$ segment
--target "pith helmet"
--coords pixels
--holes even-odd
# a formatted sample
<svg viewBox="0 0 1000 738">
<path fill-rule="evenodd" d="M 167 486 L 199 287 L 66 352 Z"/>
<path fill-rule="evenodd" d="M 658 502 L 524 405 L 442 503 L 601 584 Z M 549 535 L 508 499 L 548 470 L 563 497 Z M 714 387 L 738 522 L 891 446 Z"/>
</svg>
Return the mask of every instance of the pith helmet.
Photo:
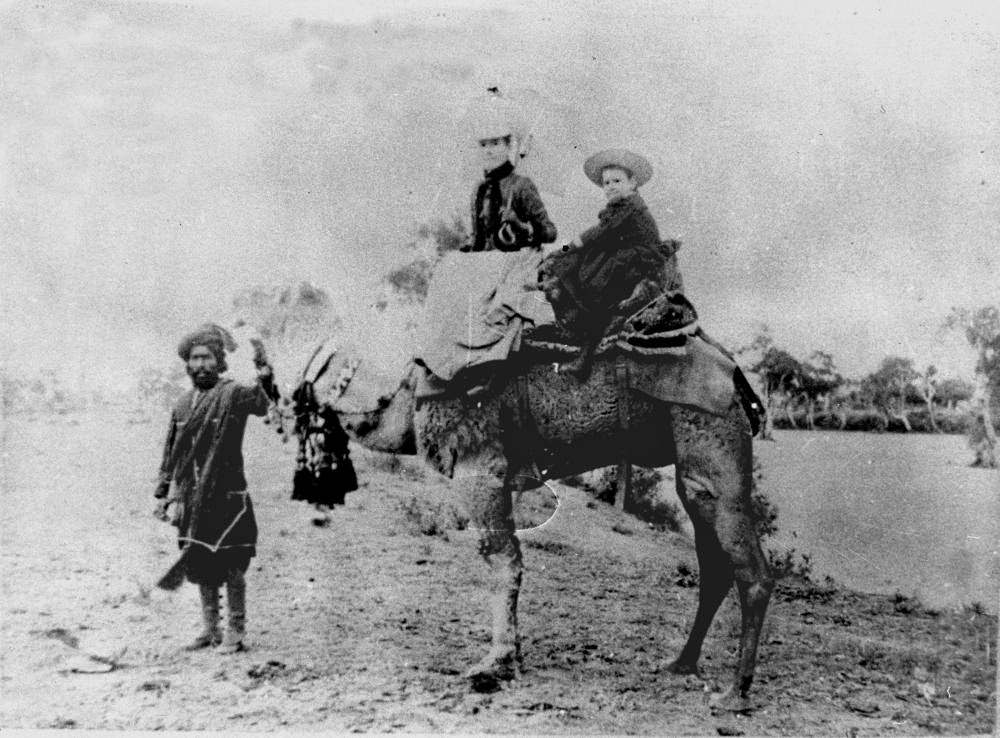
<svg viewBox="0 0 1000 738">
<path fill-rule="evenodd" d="M 653 171 L 651 164 L 645 157 L 625 149 L 607 149 L 594 154 L 585 161 L 583 169 L 587 177 L 598 186 L 603 186 L 602 173 L 608 167 L 614 167 L 624 169 L 631 173 L 636 182 L 637 186 L 642 186 L 651 179 Z"/>
</svg>

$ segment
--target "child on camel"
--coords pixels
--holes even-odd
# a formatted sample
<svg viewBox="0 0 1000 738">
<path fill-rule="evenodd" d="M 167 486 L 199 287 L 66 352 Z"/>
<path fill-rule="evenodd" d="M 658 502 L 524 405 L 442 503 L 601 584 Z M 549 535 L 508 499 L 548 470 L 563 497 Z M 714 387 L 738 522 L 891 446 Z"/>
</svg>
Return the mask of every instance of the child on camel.
<svg viewBox="0 0 1000 738">
<path fill-rule="evenodd" d="M 563 248 L 558 269 L 560 277 L 556 283 L 545 288 L 558 313 L 573 314 L 572 327 L 582 342 L 580 355 L 561 368 L 583 381 L 588 377 L 597 347 L 611 322 L 618 316 L 628 317 L 659 293 L 658 279 L 665 267 L 658 227 L 638 191 L 652 176 L 652 167 L 645 157 L 624 149 L 608 149 L 595 154 L 584 162 L 584 172 L 589 179 L 603 189 L 608 204 L 598 214 L 598 224 L 586 230 Z"/>
</svg>

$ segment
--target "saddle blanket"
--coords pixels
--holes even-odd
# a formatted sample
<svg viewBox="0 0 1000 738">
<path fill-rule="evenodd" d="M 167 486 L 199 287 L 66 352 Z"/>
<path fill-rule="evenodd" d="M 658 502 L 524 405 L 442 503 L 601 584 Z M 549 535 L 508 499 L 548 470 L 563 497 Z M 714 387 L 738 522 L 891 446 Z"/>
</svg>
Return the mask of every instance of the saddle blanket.
<svg viewBox="0 0 1000 738">
<path fill-rule="evenodd" d="M 419 401 L 489 391 L 494 379 L 506 378 L 526 363 L 564 362 L 577 353 L 580 347 L 556 325 L 554 312 L 537 285 L 537 272 L 543 256 L 535 251 L 450 253 L 437 265 L 426 303 L 426 314 L 414 361 L 427 370 L 417 388 Z M 700 338 L 694 308 L 680 292 L 668 292 L 655 299 L 627 321 L 619 320 L 600 344 L 598 358 L 622 352 L 632 358 L 630 375 L 632 388 L 665 402 L 690 405 L 721 415 L 727 411 L 733 399 L 735 363 L 714 345 Z"/>
<path fill-rule="evenodd" d="M 426 367 L 438 380 L 449 382 L 463 370 L 506 360 L 510 354 L 520 350 L 524 327 L 555 323 L 554 313 L 543 293 L 538 289 L 537 274 L 542 257 L 537 251 L 522 250 L 515 252 L 494 251 L 473 253 L 449 252 L 436 267 L 425 304 L 424 321 L 417 341 L 416 362 Z"/>
</svg>

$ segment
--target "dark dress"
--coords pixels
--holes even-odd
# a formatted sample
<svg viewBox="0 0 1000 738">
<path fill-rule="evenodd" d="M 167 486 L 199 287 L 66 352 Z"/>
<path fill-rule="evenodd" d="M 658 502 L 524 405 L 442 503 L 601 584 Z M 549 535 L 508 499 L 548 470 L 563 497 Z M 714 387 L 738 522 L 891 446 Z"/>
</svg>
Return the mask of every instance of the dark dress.
<svg viewBox="0 0 1000 738">
<path fill-rule="evenodd" d="M 193 389 L 182 396 L 173 411 L 164 450 L 157 497 L 167 497 L 170 480 L 175 484 L 174 498 L 180 507 L 178 521 L 178 541 L 180 549 L 188 549 L 186 571 L 189 581 L 215 585 L 225 581 L 227 571 L 234 568 L 245 571 L 256 552 L 257 526 L 243 468 L 242 443 L 248 415 L 265 415 L 269 398 L 261 385 L 247 386 L 225 379 L 196 397 Z"/>
<path fill-rule="evenodd" d="M 469 243 L 462 251 L 515 251 L 525 248 L 538 248 L 541 244 L 554 242 L 557 236 L 556 228 L 549 218 L 536 186 L 529 178 L 515 173 L 513 164 L 507 163 L 487 173 L 474 192 L 472 203 L 472 235 Z M 530 225 L 530 234 L 520 234 L 513 244 L 506 244 L 497 236 L 503 223 L 503 215 L 508 203 L 513 214 L 522 222 Z"/>
<path fill-rule="evenodd" d="M 618 311 L 618 304 L 628 298 L 639 283 L 649 279 L 659 280 L 665 268 L 658 228 L 646 205 L 637 192 L 628 197 L 609 203 L 599 214 L 599 223 L 580 235 L 581 246 L 563 255 L 557 268 L 561 274 L 561 287 L 576 308 L 577 318 L 574 330 L 584 338 L 599 338 Z"/>
</svg>

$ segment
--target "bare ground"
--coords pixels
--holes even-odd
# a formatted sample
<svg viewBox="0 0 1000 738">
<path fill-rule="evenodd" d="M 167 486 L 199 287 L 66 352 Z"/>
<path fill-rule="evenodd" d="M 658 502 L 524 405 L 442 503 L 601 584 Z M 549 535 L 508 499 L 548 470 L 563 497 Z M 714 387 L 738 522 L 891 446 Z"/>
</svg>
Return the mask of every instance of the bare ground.
<svg viewBox="0 0 1000 738">
<path fill-rule="evenodd" d="M 460 674 L 485 651 L 489 624 L 481 591 L 486 568 L 477 560 L 472 532 L 455 530 L 444 486 L 411 463 L 356 452 L 362 486 L 324 528 L 311 524 L 312 509 L 288 499 L 295 451 L 258 425 L 247 433 L 248 471 L 261 529 L 261 544 L 249 576 L 249 651 L 231 657 L 181 651 L 198 627 L 198 605 L 193 586 L 170 595 L 150 587 L 177 555 L 171 528 L 150 517 L 152 481 L 164 429 L 161 422 L 112 414 L 7 419 L 3 429 L 2 603 L 1 727 L 26 728 L 391 731 L 428 732 L 858 735 L 967 734 L 994 730 L 997 618 L 970 610 L 929 612 L 913 601 L 800 583 L 784 582 L 773 599 L 762 644 L 752 713 L 714 715 L 708 707 L 708 692 L 727 683 L 734 666 L 738 613 L 730 597 L 706 641 L 701 677 L 675 677 L 663 669 L 680 648 L 695 609 L 696 588 L 684 569 L 696 570 L 693 548 L 684 536 L 659 532 L 571 488 L 559 487 L 559 512 L 549 524 L 523 535 L 527 571 L 520 606 L 525 669 L 522 679 L 494 694 L 470 693 Z"/>
</svg>

